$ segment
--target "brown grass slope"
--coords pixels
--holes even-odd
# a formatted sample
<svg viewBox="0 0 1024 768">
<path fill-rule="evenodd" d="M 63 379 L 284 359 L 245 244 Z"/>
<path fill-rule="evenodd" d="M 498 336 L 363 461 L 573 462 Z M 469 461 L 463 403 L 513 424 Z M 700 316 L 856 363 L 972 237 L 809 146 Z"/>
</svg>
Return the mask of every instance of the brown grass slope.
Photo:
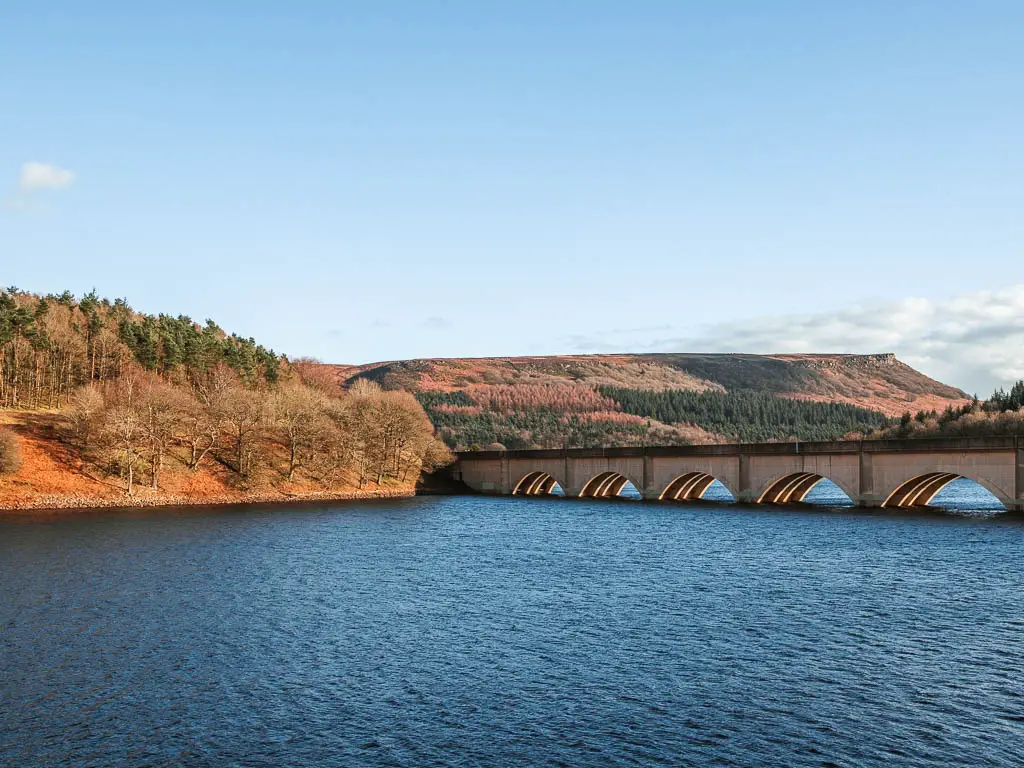
<svg viewBox="0 0 1024 768">
<path fill-rule="evenodd" d="M 17 441 L 21 456 L 20 466 L 15 473 L 0 473 L 0 510 L 37 510 L 103 507 L 175 506 L 323 500 L 413 495 L 416 480 L 379 486 L 371 482 L 360 488 L 355 477 L 341 477 L 331 486 L 300 480 L 291 483 L 281 477 L 246 488 L 240 487 L 226 468 L 212 460 L 193 473 L 186 469 L 180 456 L 172 454 L 162 475 L 161 486 L 157 491 L 139 483 L 134 498 L 126 498 L 123 482 L 104 474 L 86 462 L 60 438 L 61 413 L 56 411 L 22 411 L 0 410 L 0 429 L 9 430 Z"/>
<path fill-rule="evenodd" d="M 730 390 L 745 389 L 769 392 L 794 399 L 852 404 L 896 417 L 907 411 L 942 410 L 948 405 L 961 405 L 969 400 L 967 393 L 928 377 L 889 354 L 863 355 L 839 354 L 778 354 L 774 355 L 665 353 L 653 354 L 572 355 L 539 357 L 447 358 L 381 362 L 358 366 L 336 365 L 330 367 L 342 385 L 358 378 L 370 378 L 389 388 L 416 391 L 456 391 L 476 385 L 512 385 L 517 386 L 576 382 L 592 386 L 605 385 L 641 389 Z"/>
</svg>

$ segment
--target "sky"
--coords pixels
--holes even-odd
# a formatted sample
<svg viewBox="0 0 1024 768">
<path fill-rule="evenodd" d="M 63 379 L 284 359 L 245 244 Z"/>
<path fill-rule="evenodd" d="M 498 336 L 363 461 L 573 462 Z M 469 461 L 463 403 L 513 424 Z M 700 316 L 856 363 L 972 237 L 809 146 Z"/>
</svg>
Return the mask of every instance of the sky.
<svg viewBox="0 0 1024 768">
<path fill-rule="evenodd" d="M 403 358 L 642 351 L 892 352 L 931 375 L 983 395 L 1024 375 L 1024 2 L 656 1 L 294 0 L 140 2 L 4 0 L 0 13 L 0 283 L 28 290 L 125 297 L 139 311 L 207 318 L 286 354 L 348 364 Z"/>
</svg>

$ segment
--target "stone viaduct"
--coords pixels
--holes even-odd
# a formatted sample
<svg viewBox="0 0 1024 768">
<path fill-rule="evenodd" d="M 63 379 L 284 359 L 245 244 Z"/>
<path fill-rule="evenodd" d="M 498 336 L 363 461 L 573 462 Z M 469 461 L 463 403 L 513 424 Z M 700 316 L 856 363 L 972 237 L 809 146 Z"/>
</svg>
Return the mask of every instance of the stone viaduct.
<svg viewBox="0 0 1024 768">
<path fill-rule="evenodd" d="M 647 500 L 699 500 L 716 478 L 742 503 L 798 503 L 825 477 L 840 487 L 858 507 L 899 507 L 926 506 L 946 484 L 960 477 L 972 479 L 993 493 L 1009 510 L 1024 511 L 1024 439 L 1012 437 L 881 440 L 872 441 L 707 445 L 676 447 L 622 447 L 587 449 L 486 451 L 458 453 L 454 474 L 472 489 L 482 493 L 512 495 L 542 495 L 551 493 L 557 483 L 567 497 L 616 497 L 629 480 Z"/>
</svg>

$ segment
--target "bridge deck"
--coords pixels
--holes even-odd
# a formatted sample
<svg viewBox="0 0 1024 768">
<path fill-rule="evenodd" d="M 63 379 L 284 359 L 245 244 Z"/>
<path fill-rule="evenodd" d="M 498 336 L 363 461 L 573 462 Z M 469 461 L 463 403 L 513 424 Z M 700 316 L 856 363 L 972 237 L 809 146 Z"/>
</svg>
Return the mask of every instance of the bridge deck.
<svg viewBox="0 0 1024 768">
<path fill-rule="evenodd" d="M 1022 438 L 1014 436 L 991 436 L 987 437 L 953 437 L 842 441 L 715 444 L 680 446 L 634 446 L 552 449 L 527 449 L 496 451 L 464 451 L 456 453 L 458 460 L 602 458 L 730 456 L 735 455 L 774 455 L 889 453 L 935 453 L 1001 451 L 1011 451 L 1024 446 Z"/>
</svg>

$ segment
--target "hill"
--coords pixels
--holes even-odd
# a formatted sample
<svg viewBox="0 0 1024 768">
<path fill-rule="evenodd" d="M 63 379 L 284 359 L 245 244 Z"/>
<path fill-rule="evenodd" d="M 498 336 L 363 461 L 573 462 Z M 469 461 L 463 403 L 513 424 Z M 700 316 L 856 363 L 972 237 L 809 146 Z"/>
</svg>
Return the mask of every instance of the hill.
<svg viewBox="0 0 1024 768">
<path fill-rule="evenodd" d="M 188 317 L 139 313 L 122 300 L 109 301 L 91 293 L 77 299 L 72 293 L 44 296 L 10 288 L 0 291 L 0 489 L 0 506 L 48 503 L 108 503 L 122 495 L 157 502 L 185 499 L 248 499 L 409 490 L 422 467 L 437 466 L 448 455 L 434 431 L 451 447 L 545 447 L 831 439 L 893 427 L 895 417 L 908 411 L 929 414 L 963 409 L 970 402 L 963 392 L 930 379 L 889 355 L 754 355 L 662 354 L 412 360 L 357 366 L 325 366 L 308 360 L 291 361 L 248 338 L 225 332 L 214 322 L 197 323 Z"/>
<path fill-rule="evenodd" d="M 69 292 L 45 297 L 11 288 L 0 290 L 0 508 L 108 506 L 112 504 L 176 504 L 411 494 L 422 469 L 446 462 L 448 456 L 419 402 L 407 392 L 385 392 L 371 382 L 344 390 L 317 365 L 285 358 L 247 338 L 227 333 L 210 320 L 200 324 L 185 316 L 149 315 L 133 310 L 124 300 L 105 300 L 92 293 L 78 299 Z"/>
<path fill-rule="evenodd" d="M 930 411 L 962 406 L 970 400 L 964 392 L 933 380 L 896 359 L 895 355 L 796 354 L 776 355 L 664 353 L 534 357 L 424 359 L 383 362 L 360 366 L 328 366 L 343 386 L 363 377 L 390 389 L 415 393 L 448 445 L 460 449 L 497 443 L 510 448 L 579 445 L 831 439 L 886 426 L 888 420 L 909 411 Z"/>
</svg>

